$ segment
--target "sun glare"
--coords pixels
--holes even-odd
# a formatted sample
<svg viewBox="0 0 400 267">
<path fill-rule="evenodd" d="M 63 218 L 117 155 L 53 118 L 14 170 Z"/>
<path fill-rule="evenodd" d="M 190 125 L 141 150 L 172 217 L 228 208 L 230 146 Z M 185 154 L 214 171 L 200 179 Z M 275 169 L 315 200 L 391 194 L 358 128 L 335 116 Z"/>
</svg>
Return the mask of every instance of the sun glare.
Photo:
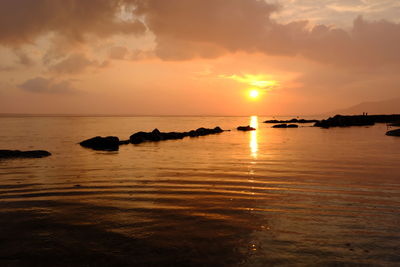
<svg viewBox="0 0 400 267">
<path fill-rule="evenodd" d="M 258 98 L 260 94 L 258 90 L 254 89 L 253 89 L 249 91 L 249 97 L 253 99 L 257 99 Z"/>
</svg>

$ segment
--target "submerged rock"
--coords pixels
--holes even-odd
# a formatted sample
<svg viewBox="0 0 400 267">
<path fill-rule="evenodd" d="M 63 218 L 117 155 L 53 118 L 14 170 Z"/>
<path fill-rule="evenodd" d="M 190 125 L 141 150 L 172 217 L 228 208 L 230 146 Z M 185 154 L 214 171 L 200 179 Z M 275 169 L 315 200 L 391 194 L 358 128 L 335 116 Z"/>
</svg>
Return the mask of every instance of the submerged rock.
<svg viewBox="0 0 400 267">
<path fill-rule="evenodd" d="M 319 120 L 313 119 L 308 120 L 306 119 L 298 119 L 294 118 L 290 120 L 267 120 L 263 122 L 266 123 L 297 123 L 314 123 L 319 122 Z"/>
<path fill-rule="evenodd" d="M 400 136 L 400 129 L 394 129 L 396 130 L 391 130 L 387 132 L 386 131 L 386 135 L 391 136 Z"/>
<path fill-rule="evenodd" d="M 278 124 L 271 127 L 275 128 L 287 128 L 287 124 Z"/>
<path fill-rule="evenodd" d="M 79 143 L 80 145 L 84 147 L 89 148 L 96 150 L 115 151 L 119 149 L 120 142 L 118 137 L 113 136 L 103 137 L 97 136 L 83 141 Z"/>
<path fill-rule="evenodd" d="M 40 158 L 50 156 L 51 154 L 50 152 L 43 150 L 24 151 L 16 150 L 0 150 L 0 158 Z"/>
<path fill-rule="evenodd" d="M 298 128 L 299 126 L 295 124 L 279 124 L 272 126 L 272 128 Z"/>
<path fill-rule="evenodd" d="M 241 126 L 237 127 L 237 130 L 242 131 L 252 131 L 256 130 L 255 128 L 248 126 Z"/>
</svg>

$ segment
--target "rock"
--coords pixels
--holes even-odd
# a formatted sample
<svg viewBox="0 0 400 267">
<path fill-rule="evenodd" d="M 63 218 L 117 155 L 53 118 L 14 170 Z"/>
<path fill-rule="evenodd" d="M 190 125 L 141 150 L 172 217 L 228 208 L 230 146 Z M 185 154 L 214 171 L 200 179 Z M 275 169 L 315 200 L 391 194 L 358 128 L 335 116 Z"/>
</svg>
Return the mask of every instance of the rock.
<svg viewBox="0 0 400 267">
<path fill-rule="evenodd" d="M 263 122 L 266 123 L 315 123 L 320 121 L 318 120 L 313 119 L 309 120 L 303 119 L 298 119 L 294 118 L 290 120 L 268 120 Z"/>
<path fill-rule="evenodd" d="M 202 127 L 200 128 L 199 128 L 195 131 L 198 136 L 203 136 L 207 135 L 211 133 L 210 130 L 211 129 L 207 129 Z"/>
<path fill-rule="evenodd" d="M 400 127 L 400 122 L 393 122 L 395 123 L 390 123 L 389 126 L 398 127 Z"/>
<path fill-rule="evenodd" d="M 391 130 L 387 132 L 386 131 L 386 135 L 391 136 L 400 136 L 400 129 L 394 129 L 396 130 Z"/>
<path fill-rule="evenodd" d="M 147 137 L 149 141 L 159 141 L 163 139 L 161 132 L 157 129 L 154 129 Z"/>
<path fill-rule="evenodd" d="M 275 128 L 286 128 L 289 126 L 286 124 L 278 124 L 271 127 Z"/>
<path fill-rule="evenodd" d="M 188 132 L 188 136 L 193 137 L 199 136 L 196 134 L 196 131 L 192 130 Z"/>
<path fill-rule="evenodd" d="M 171 140 L 182 139 L 187 136 L 189 136 L 187 132 L 169 132 L 167 133 L 163 133 L 164 137 L 165 136 L 163 140 Z"/>
<path fill-rule="evenodd" d="M 252 131 L 256 130 L 255 128 L 248 126 L 241 126 L 237 127 L 237 130 L 242 131 Z"/>
<path fill-rule="evenodd" d="M 299 126 L 295 124 L 278 124 L 271 127 L 275 128 L 298 128 Z"/>
<path fill-rule="evenodd" d="M 139 144 L 147 140 L 148 133 L 144 132 L 141 131 L 131 135 L 130 138 L 130 142 L 133 144 Z"/>
<path fill-rule="evenodd" d="M 220 133 L 224 131 L 218 126 L 213 129 L 215 133 Z"/>
<path fill-rule="evenodd" d="M 50 152 L 42 150 L 25 151 L 15 150 L 0 150 L 0 158 L 40 158 L 50 156 L 51 154 Z"/>
<path fill-rule="evenodd" d="M 120 142 L 118 137 L 112 136 L 104 137 L 96 136 L 96 137 L 88 139 L 84 141 L 80 142 L 80 145 L 84 147 L 89 148 L 96 150 L 115 151 L 119 149 L 119 146 Z"/>
</svg>

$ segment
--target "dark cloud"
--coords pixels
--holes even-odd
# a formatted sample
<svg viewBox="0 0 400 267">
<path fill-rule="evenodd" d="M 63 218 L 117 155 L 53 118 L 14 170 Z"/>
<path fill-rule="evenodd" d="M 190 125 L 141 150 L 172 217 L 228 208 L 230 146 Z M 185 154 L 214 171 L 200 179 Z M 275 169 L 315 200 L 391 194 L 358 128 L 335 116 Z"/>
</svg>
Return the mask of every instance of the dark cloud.
<svg viewBox="0 0 400 267">
<path fill-rule="evenodd" d="M 377 21 L 367 21 L 361 17 L 356 18 L 351 29 L 347 30 L 324 25 L 311 26 L 307 21 L 295 21 L 288 23 L 280 23 L 271 18 L 273 14 L 280 11 L 279 6 L 259 0 L 105 0 L 2 0 L 0 11 L 0 44 L 11 45 L 30 43 L 40 36 L 50 33 L 55 33 L 62 37 L 62 41 L 44 56 L 44 63 L 59 60 L 63 55 L 59 47 L 69 43 L 86 41 L 85 36 L 90 35 L 101 37 L 107 37 L 117 34 L 144 34 L 147 29 L 154 34 L 156 43 L 154 54 L 163 60 L 188 60 L 194 58 L 215 58 L 225 54 L 239 51 L 264 53 L 268 55 L 301 56 L 323 63 L 349 67 L 389 65 L 400 65 L 400 54 L 397 49 L 400 45 L 400 24 L 383 20 Z M 74 57 L 52 66 L 55 71 L 73 73 L 93 64 L 83 58 Z M 126 58 L 127 54 L 123 47 L 110 50 L 110 57 L 116 59 Z M 21 62 L 27 62 L 21 57 Z M 77 70 L 72 70 L 75 65 Z"/>
<path fill-rule="evenodd" d="M 135 50 L 130 54 L 129 59 L 134 61 L 139 60 L 152 59 L 156 58 L 154 51 L 150 50 Z"/>
<path fill-rule="evenodd" d="M 117 18 L 121 10 L 124 6 L 125 1 L 119 0 L 2 0 L 0 6 L 0 43 L 7 45 L 15 45 L 31 43 L 40 36 L 51 32 L 60 34 L 72 40 L 83 41 L 86 34 L 92 34 L 101 37 L 122 33 L 126 34 L 141 33 L 145 32 L 145 26 L 138 20 L 121 20 Z"/>
<path fill-rule="evenodd" d="M 77 90 L 72 86 L 72 82 L 70 80 L 56 81 L 53 79 L 48 79 L 41 77 L 37 77 L 28 80 L 17 86 L 23 90 L 34 93 L 58 94 L 68 94 L 77 92 Z"/>
<path fill-rule="evenodd" d="M 195 0 L 191 1 L 173 0 L 169 1 L 157 0 L 140 0 L 135 2 L 138 7 L 134 11 L 136 15 L 144 16 L 147 27 L 155 34 L 157 43 L 156 54 L 162 58 L 167 59 L 188 59 L 194 57 L 215 57 L 226 51 L 233 51 L 244 50 L 248 51 L 255 50 L 257 45 L 262 42 L 265 32 L 271 23 L 270 18 L 271 13 L 277 10 L 277 6 L 269 4 L 264 1 L 246 0 Z"/>
<path fill-rule="evenodd" d="M 396 52 L 400 44 L 400 24 L 384 21 L 367 21 L 360 17 L 355 19 L 352 29 L 348 31 L 323 25 L 319 25 L 311 28 L 307 21 L 297 21 L 285 24 L 279 23 L 271 19 L 272 13 L 278 11 L 277 6 L 269 4 L 264 1 L 250 0 L 194 0 L 190 1 L 180 0 L 139 0 L 135 2 L 138 8 L 133 11 L 138 15 L 143 16 L 147 27 L 155 34 L 157 44 L 155 52 L 160 58 L 168 60 L 184 60 L 196 57 L 203 57 L 207 58 L 216 57 L 224 53 L 237 51 L 254 52 L 262 52 L 269 55 L 283 55 L 288 56 L 301 55 L 320 62 L 337 65 L 357 66 L 361 65 L 400 64 L 400 53 Z"/>
<path fill-rule="evenodd" d="M 60 74 L 75 74 L 80 73 L 87 69 L 88 67 L 95 66 L 100 66 L 100 65 L 97 61 L 88 59 L 86 55 L 81 53 L 76 53 L 70 55 L 64 59 L 57 63 L 51 66 L 50 66 L 49 70 Z"/>
<path fill-rule="evenodd" d="M 15 69 L 17 68 L 13 66 L 1 65 L 0 66 L 0 72 L 9 72 L 17 70 Z"/>
<path fill-rule="evenodd" d="M 114 46 L 109 49 L 109 55 L 110 59 L 115 59 L 120 60 L 125 59 L 129 52 L 127 48 L 122 46 Z"/>
<path fill-rule="evenodd" d="M 18 50 L 14 52 L 17 57 L 17 63 L 24 66 L 28 67 L 34 65 L 34 62 L 27 53 L 26 53 L 22 51 Z"/>
</svg>

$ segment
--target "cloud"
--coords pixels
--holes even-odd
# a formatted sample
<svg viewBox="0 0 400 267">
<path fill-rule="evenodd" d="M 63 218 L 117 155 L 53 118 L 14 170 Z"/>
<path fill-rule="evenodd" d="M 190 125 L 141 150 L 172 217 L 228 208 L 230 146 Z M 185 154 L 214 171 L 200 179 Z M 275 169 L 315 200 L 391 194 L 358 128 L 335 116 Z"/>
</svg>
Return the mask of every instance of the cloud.
<svg viewBox="0 0 400 267">
<path fill-rule="evenodd" d="M 251 87 L 255 87 L 260 89 L 271 90 L 277 88 L 279 85 L 278 81 L 274 80 L 270 76 L 266 75 L 259 75 L 249 74 L 239 75 L 234 74 L 230 75 L 219 75 L 218 77 L 220 78 L 233 80 L 237 82 L 246 84 Z"/>
<path fill-rule="evenodd" d="M 214 58 L 230 52 L 242 51 L 247 52 L 260 52 L 270 55 L 292 56 L 299 55 L 324 63 L 345 66 L 400 64 L 400 53 L 396 52 L 400 44 L 400 24 L 383 20 L 375 21 L 366 21 L 360 16 L 355 19 L 350 31 L 325 25 L 312 26 L 306 21 L 295 21 L 288 23 L 280 23 L 271 19 L 271 15 L 280 9 L 275 5 L 269 4 L 264 1 L 250 0 L 194 0 L 190 1 L 180 0 L 139 0 L 135 1 L 137 8 L 133 11 L 135 15 L 142 16 L 147 27 L 155 36 L 156 46 L 155 51 L 156 55 L 165 60 L 186 60 L 197 57 L 206 58 Z"/>
<path fill-rule="evenodd" d="M 137 7 L 133 12 L 139 16 L 143 16 L 146 26 L 155 34 L 157 45 L 155 51 L 158 56 L 164 59 L 171 60 L 189 59 L 195 57 L 213 58 L 229 51 L 233 52 L 240 50 L 254 50 L 257 43 L 260 43 L 264 32 L 270 23 L 269 17 L 271 13 L 277 10 L 277 6 L 269 4 L 263 1 L 245 0 L 233 0 L 229 1 L 219 0 L 195 0 L 191 1 L 173 0 L 169 1 L 155 0 L 136 1 Z"/>
<path fill-rule="evenodd" d="M 129 52 L 127 48 L 122 46 L 114 46 L 109 49 L 109 55 L 110 59 L 115 59 L 120 60 L 125 59 L 125 58 Z"/>
<path fill-rule="evenodd" d="M 105 38 L 118 34 L 135 35 L 154 34 L 155 47 L 153 54 L 164 60 L 189 60 L 195 58 L 216 58 L 229 53 L 242 52 L 251 53 L 258 52 L 275 56 L 300 56 L 322 63 L 351 68 L 356 68 L 365 66 L 400 65 L 400 54 L 397 50 L 400 45 L 400 24 L 383 20 L 369 21 L 358 15 L 350 29 L 343 29 L 327 25 L 312 25 L 306 20 L 299 20 L 283 22 L 275 19 L 275 15 L 285 11 L 280 6 L 259 0 L 107 0 L 3 0 L 0 12 L 0 44 L 16 46 L 34 42 L 38 37 L 53 33 L 57 36 L 53 41 L 59 44 L 45 54 L 43 62 L 50 62 L 61 59 L 62 53 L 58 48 L 61 38 L 63 46 L 68 47 L 68 43 L 90 41 L 84 38 L 89 35 Z M 356 12 L 366 9 L 371 14 L 374 8 L 386 10 L 396 4 L 389 0 L 390 5 L 373 5 L 373 1 L 365 1 L 353 0 L 344 5 L 334 0 L 329 0 L 330 10 L 337 12 L 346 12 L 350 9 Z M 52 69 L 61 73 L 74 73 L 95 64 L 84 57 L 76 55 L 54 65 Z M 108 56 L 113 59 L 121 59 L 130 57 L 122 46 L 111 48 Z M 308 10 L 312 6 L 314 10 L 322 4 L 303 0 L 292 1 L 286 0 Z M 22 62 L 29 62 L 21 58 Z"/>
<path fill-rule="evenodd" d="M 34 62 L 25 52 L 18 50 L 14 52 L 17 57 L 17 63 L 26 67 L 28 67 L 34 65 Z"/>
<path fill-rule="evenodd" d="M 129 60 L 136 61 L 156 58 L 154 51 L 150 50 L 144 50 L 136 49 L 132 51 L 129 51 L 127 47 L 121 46 L 114 46 L 109 49 L 108 53 L 109 59 L 120 60 Z"/>
<path fill-rule="evenodd" d="M 22 90 L 34 93 L 58 94 L 68 94 L 77 92 L 77 90 L 72 86 L 72 82 L 69 80 L 65 80 L 57 82 L 56 80 L 52 79 L 48 79 L 41 77 L 37 77 L 28 80 L 17 86 Z"/>
<path fill-rule="evenodd" d="M 101 65 L 97 62 L 98 61 L 88 59 L 84 54 L 80 53 L 76 53 L 70 55 L 66 58 L 55 64 L 49 67 L 50 71 L 55 72 L 61 74 L 77 74 L 82 72 L 88 68 L 89 67 L 94 66 L 96 67 Z"/>
<path fill-rule="evenodd" d="M 152 59 L 156 58 L 156 56 L 153 50 L 133 50 L 129 58 L 134 61 L 141 60 Z"/>
<path fill-rule="evenodd" d="M 1 65 L 0 66 L 0 72 L 9 72 L 17 70 L 15 69 L 17 68 L 13 66 Z"/>
<path fill-rule="evenodd" d="M 344 66 L 366 66 L 371 67 L 388 64 L 400 65 L 400 54 L 397 52 L 400 45 L 400 24 L 392 23 L 384 20 L 376 21 L 365 21 L 362 17 L 358 17 L 354 22 L 353 27 L 350 32 L 321 25 L 314 27 L 311 31 L 307 33 L 304 44 L 300 50 L 301 54 L 307 57 L 321 62 Z"/>
<path fill-rule="evenodd" d="M 105 37 L 117 34 L 136 34 L 145 32 L 146 28 L 140 20 L 133 18 L 129 20 L 123 20 L 119 16 L 124 7 L 126 1 L 118 0 L 43 0 L 2 0 L 0 11 L 0 43 L 5 45 L 14 46 L 34 42 L 38 37 L 51 32 L 59 34 L 70 40 L 83 41 L 86 34 L 91 34 L 100 37 Z"/>
<path fill-rule="evenodd" d="M 398 0 L 383 0 L 379 1 L 373 0 L 327 0 L 321 1 L 299 0 L 278 0 L 282 7 L 282 12 L 273 16 L 281 22 L 288 22 L 296 20 L 309 20 L 314 24 L 332 24 L 345 28 L 351 25 L 355 17 L 362 15 L 371 20 L 378 20 L 384 18 L 392 21 L 399 22 L 400 20 L 399 16 L 400 6 Z"/>
</svg>

